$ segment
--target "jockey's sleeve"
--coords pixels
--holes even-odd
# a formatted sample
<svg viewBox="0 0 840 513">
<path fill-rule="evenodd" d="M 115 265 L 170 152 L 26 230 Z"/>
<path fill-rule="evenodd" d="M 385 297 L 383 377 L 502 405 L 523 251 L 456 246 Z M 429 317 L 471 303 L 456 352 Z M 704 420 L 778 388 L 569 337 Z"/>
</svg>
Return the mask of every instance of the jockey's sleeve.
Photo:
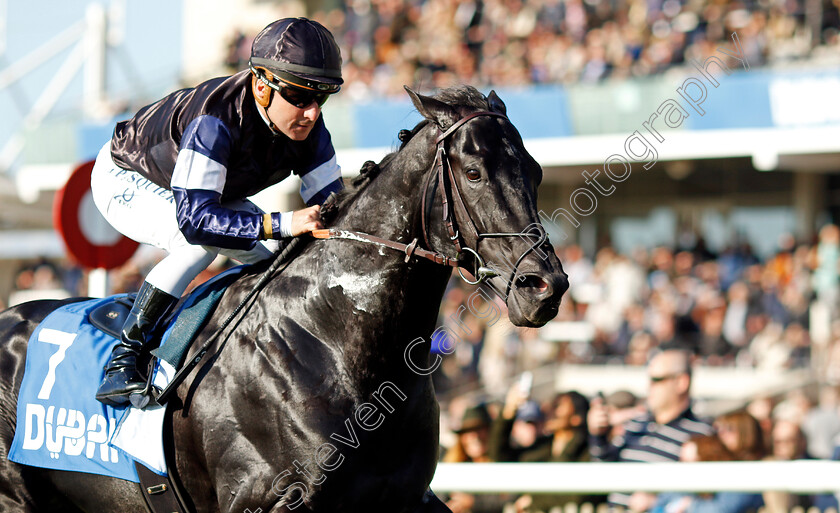
<svg viewBox="0 0 840 513">
<path fill-rule="evenodd" d="M 231 133 L 221 120 L 212 116 L 204 115 L 196 118 L 189 124 L 184 132 L 171 181 L 171 186 L 176 204 L 176 216 L 180 230 L 190 244 L 235 249 L 252 249 L 261 235 L 262 215 L 223 207 L 220 202 L 226 181 L 227 167 L 233 142 Z"/>
<path fill-rule="evenodd" d="M 318 144 L 315 153 L 315 158 L 312 165 L 300 171 L 295 171 L 301 178 L 300 194 L 303 201 L 309 206 L 323 203 L 332 192 L 337 192 L 343 188 L 343 183 L 341 179 L 341 170 L 336 160 L 336 154 L 332 144 L 330 135 L 323 122 L 317 123 L 310 137 L 316 137 Z"/>
</svg>

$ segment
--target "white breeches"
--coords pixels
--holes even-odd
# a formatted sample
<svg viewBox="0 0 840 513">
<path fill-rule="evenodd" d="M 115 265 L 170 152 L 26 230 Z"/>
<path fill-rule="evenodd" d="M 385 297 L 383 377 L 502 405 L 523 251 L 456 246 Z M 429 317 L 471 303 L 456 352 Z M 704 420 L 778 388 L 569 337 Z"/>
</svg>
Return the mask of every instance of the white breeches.
<svg viewBox="0 0 840 513">
<path fill-rule="evenodd" d="M 102 149 L 97 157 L 92 173 L 91 186 L 94 203 L 105 218 L 117 231 L 138 242 L 149 244 L 167 251 L 168 255 L 151 270 L 146 279 L 150 284 L 176 297 L 180 297 L 193 279 L 203 270 L 209 266 L 219 253 L 243 263 L 254 263 L 271 257 L 279 245 L 279 241 L 262 241 L 250 250 L 237 250 L 189 244 L 177 225 L 175 200 L 171 191 L 158 186 L 135 171 L 125 170 L 117 166 L 111 158 L 109 141 Z M 258 213 L 264 212 L 249 200 L 237 200 L 223 204 L 228 208 Z"/>
</svg>

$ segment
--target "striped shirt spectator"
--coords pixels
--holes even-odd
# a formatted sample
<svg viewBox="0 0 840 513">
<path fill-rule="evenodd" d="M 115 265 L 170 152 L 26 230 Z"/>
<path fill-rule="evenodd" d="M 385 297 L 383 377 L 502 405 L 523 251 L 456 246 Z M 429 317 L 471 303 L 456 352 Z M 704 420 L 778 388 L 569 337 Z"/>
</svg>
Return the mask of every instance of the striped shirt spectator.
<svg viewBox="0 0 840 513">
<path fill-rule="evenodd" d="M 593 400 L 588 417 L 590 453 L 594 461 L 630 462 L 659 462 L 678 461 L 682 445 L 695 435 L 708 435 L 714 433 L 711 423 L 697 418 L 691 409 L 690 389 L 691 381 L 691 354 L 683 350 L 669 349 L 656 354 L 648 363 L 648 373 L 650 382 L 647 400 L 648 412 L 625 423 L 623 434 L 609 437 L 611 429 L 607 407 L 601 399 Z M 609 499 L 610 503 L 643 511 L 648 510 L 655 500 L 655 496 L 643 493 L 629 494 L 611 493 Z"/>
<path fill-rule="evenodd" d="M 690 407 L 676 418 L 665 424 L 659 424 L 650 412 L 629 421 L 624 425 L 625 433 L 609 440 L 606 435 L 589 437 L 590 453 L 594 461 L 625 462 L 660 462 L 679 461 L 679 456 L 682 445 L 692 437 L 698 435 L 708 435 L 713 433 L 713 427 L 707 422 L 700 419 L 692 412 Z M 611 493 L 609 499 L 610 503 L 627 507 L 630 494 Z"/>
</svg>

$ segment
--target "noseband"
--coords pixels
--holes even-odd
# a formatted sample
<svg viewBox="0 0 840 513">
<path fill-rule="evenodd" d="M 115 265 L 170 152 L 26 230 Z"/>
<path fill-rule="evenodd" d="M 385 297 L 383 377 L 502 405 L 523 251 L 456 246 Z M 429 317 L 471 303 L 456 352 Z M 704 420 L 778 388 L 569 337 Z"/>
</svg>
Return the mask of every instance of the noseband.
<svg viewBox="0 0 840 513">
<path fill-rule="evenodd" d="M 427 226 L 431 202 L 426 200 L 430 194 L 434 194 L 434 189 L 439 187 L 443 213 L 443 219 L 449 238 L 458 253 L 458 257 L 452 258 L 438 252 L 426 250 L 418 247 L 418 240 L 414 239 L 409 245 L 358 232 L 336 229 L 314 230 L 313 236 L 320 239 L 335 238 L 355 240 L 391 248 L 406 253 L 406 263 L 414 256 L 425 258 L 439 264 L 457 268 L 462 279 L 469 284 L 478 284 L 489 278 L 499 276 L 498 272 L 487 266 L 477 250 L 477 245 L 482 239 L 489 238 L 516 237 L 530 237 L 537 240 L 516 260 L 503 297 L 507 299 L 518 272 L 518 267 L 527 255 L 547 242 L 546 232 L 539 223 L 532 224 L 533 232 L 482 233 L 467 209 L 450 164 L 446 148 L 446 140 L 466 123 L 474 118 L 486 116 L 508 119 L 504 114 L 488 111 L 477 111 L 463 117 L 436 138 L 436 153 L 431 172 L 427 173 L 421 201 L 421 220 L 423 240 L 426 246 L 431 247 Z M 470 248 L 463 239 L 455 213 L 455 209 L 462 216 L 476 241 L 476 249 Z M 464 260 L 462 257 L 466 252 L 474 259 L 473 273 L 474 279 L 468 279 L 462 272 Z"/>
</svg>

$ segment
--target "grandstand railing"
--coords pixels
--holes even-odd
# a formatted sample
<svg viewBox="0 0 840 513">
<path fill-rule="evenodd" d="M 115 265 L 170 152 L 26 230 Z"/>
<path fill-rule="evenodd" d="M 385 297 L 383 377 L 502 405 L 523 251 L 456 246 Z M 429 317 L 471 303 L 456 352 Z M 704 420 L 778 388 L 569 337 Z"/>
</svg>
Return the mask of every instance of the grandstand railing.
<svg viewBox="0 0 840 513">
<path fill-rule="evenodd" d="M 802 494 L 840 493 L 840 462 L 819 460 L 799 460 L 795 461 L 664 463 L 440 463 L 430 486 L 435 492 L 502 493 L 589 493 L 596 494 L 614 492 L 718 492 L 727 491 L 756 492 L 777 491 Z"/>
</svg>

